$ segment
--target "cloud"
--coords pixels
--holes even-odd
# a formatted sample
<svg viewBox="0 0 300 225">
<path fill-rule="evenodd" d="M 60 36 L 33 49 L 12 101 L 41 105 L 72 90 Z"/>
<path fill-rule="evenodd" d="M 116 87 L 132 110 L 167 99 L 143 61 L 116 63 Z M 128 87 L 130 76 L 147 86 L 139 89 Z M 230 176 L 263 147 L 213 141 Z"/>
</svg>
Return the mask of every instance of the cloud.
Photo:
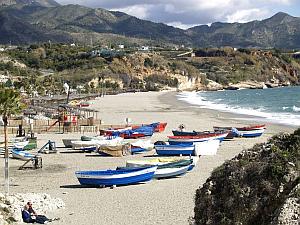
<svg viewBox="0 0 300 225">
<path fill-rule="evenodd" d="M 230 23 L 238 22 L 243 23 L 253 20 L 260 20 L 267 17 L 266 16 L 269 14 L 269 11 L 256 8 L 252 9 L 240 10 L 239 11 L 232 13 L 234 14 L 228 15 L 226 17 L 226 21 Z"/>
<path fill-rule="evenodd" d="M 280 8 L 291 9 L 297 7 L 297 0 L 56 0 L 62 4 L 78 4 L 93 7 L 121 11 L 139 18 L 150 20 L 156 22 L 162 22 L 176 27 L 185 28 L 200 24 L 207 24 L 218 21 L 225 22 L 247 22 L 253 20 L 260 20 L 271 16 L 277 12 L 276 9 L 282 9 Z"/>
<path fill-rule="evenodd" d="M 112 8 L 109 10 L 116 11 L 120 11 L 128 14 L 139 18 L 142 19 L 147 19 L 149 15 L 148 16 L 149 7 L 148 7 L 145 5 L 133 5 L 135 6 L 130 6 L 122 8 Z"/>
</svg>

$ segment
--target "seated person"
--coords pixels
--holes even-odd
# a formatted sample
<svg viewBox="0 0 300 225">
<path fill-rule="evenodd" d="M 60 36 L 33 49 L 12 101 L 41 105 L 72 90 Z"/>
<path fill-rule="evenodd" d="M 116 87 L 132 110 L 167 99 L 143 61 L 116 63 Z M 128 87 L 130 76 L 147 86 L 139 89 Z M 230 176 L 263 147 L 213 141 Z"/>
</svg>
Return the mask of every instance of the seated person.
<svg viewBox="0 0 300 225">
<path fill-rule="evenodd" d="M 52 219 L 48 219 L 46 216 L 42 215 L 38 215 L 34 210 L 32 207 L 32 203 L 31 202 L 27 202 L 27 203 L 22 211 L 22 217 L 24 222 L 27 223 L 35 223 L 44 224 L 53 221 Z"/>
<path fill-rule="evenodd" d="M 29 207 L 27 203 L 24 207 L 24 209 L 22 211 L 22 216 L 23 222 L 28 223 L 34 223 L 36 222 L 35 217 L 31 215 L 29 211 Z"/>
</svg>

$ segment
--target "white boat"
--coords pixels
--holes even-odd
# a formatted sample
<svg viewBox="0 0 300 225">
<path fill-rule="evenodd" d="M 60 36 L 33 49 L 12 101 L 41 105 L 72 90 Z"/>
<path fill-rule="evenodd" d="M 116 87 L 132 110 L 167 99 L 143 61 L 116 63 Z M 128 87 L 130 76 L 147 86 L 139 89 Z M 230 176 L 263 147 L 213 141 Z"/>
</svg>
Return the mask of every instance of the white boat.
<svg viewBox="0 0 300 225">
<path fill-rule="evenodd" d="M 154 145 L 155 144 L 151 143 L 151 140 L 145 140 L 147 141 L 143 140 L 138 140 L 136 141 L 131 143 L 132 146 L 134 146 L 142 148 L 149 150 L 153 149 Z"/>
<path fill-rule="evenodd" d="M 72 141 L 78 141 L 78 139 L 62 139 L 62 141 L 65 147 L 68 148 L 72 148 Z"/>
<path fill-rule="evenodd" d="M 29 144 L 29 141 L 20 141 L 22 142 L 17 142 L 13 143 L 13 147 L 18 149 L 22 149 L 27 145 Z"/>
<path fill-rule="evenodd" d="M 201 156 L 208 155 L 216 155 L 217 153 L 217 151 L 220 145 L 220 140 L 215 139 L 217 140 L 212 140 L 201 142 L 196 142 L 194 143 L 195 147 L 195 155 L 198 156 L 203 155 Z"/>
<path fill-rule="evenodd" d="M 177 168 L 165 168 L 157 169 L 154 174 L 154 178 L 159 179 L 166 178 L 170 178 L 183 175 L 184 174 L 189 170 L 190 166 L 191 165 L 186 165 L 188 166 L 185 166 Z"/>
<path fill-rule="evenodd" d="M 36 156 L 32 154 L 25 151 L 19 151 L 13 150 L 11 151 L 13 158 L 19 159 L 25 161 L 26 161 L 35 157 Z"/>
<path fill-rule="evenodd" d="M 157 155 L 162 155 L 160 156 L 169 155 L 195 155 L 195 148 L 193 144 L 175 144 L 177 145 L 169 144 L 167 141 L 166 144 L 161 144 L 157 145 L 157 143 L 154 147 L 156 151 Z"/>
<path fill-rule="evenodd" d="M 87 147 L 96 146 L 97 148 L 101 146 L 109 145 L 110 146 L 114 146 L 121 145 L 123 141 L 123 138 L 119 137 L 118 138 L 103 140 L 98 140 L 94 139 L 90 141 L 71 141 L 73 150 L 74 149 L 78 148 Z"/>
<path fill-rule="evenodd" d="M 265 129 L 257 129 L 255 130 L 251 130 L 239 131 L 239 135 L 242 137 L 258 137 L 260 136 L 264 133 Z"/>
</svg>

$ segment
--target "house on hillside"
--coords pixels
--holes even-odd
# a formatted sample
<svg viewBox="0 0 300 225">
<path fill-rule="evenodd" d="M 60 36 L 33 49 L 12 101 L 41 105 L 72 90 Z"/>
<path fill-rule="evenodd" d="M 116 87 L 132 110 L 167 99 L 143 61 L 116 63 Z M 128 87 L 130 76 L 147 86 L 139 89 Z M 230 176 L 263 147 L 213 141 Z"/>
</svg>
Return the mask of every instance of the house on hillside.
<svg viewBox="0 0 300 225">
<path fill-rule="evenodd" d="M 141 51 L 149 51 L 150 47 L 149 49 L 149 46 L 142 46 L 138 49 Z"/>
<path fill-rule="evenodd" d="M 296 59 L 300 59 L 300 51 L 294 53 L 293 52 L 292 57 Z"/>
</svg>

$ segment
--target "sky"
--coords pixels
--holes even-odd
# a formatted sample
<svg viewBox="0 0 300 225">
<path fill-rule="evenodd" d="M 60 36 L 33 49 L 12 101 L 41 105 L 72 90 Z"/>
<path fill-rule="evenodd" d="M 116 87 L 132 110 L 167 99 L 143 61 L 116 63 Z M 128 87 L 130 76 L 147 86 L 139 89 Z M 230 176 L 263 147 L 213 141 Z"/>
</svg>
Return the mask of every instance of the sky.
<svg viewBox="0 0 300 225">
<path fill-rule="evenodd" d="M 77 4 L 95 8 L 104 8 L 109 10 L 125 12 L 130 15 L 155 22 L 161 22 L 176 27 L 184 29 L 194 26 L 204 24 L 210 24 L 214 22 L 242 22 L 242 23 L 254 20 L 260 20 L 271 17 L 273 15 L 278 12 L 285 12 L 293 16 L 300 17 L 300 0 L 55 0 L 61 4 Z"/>
</svg>

